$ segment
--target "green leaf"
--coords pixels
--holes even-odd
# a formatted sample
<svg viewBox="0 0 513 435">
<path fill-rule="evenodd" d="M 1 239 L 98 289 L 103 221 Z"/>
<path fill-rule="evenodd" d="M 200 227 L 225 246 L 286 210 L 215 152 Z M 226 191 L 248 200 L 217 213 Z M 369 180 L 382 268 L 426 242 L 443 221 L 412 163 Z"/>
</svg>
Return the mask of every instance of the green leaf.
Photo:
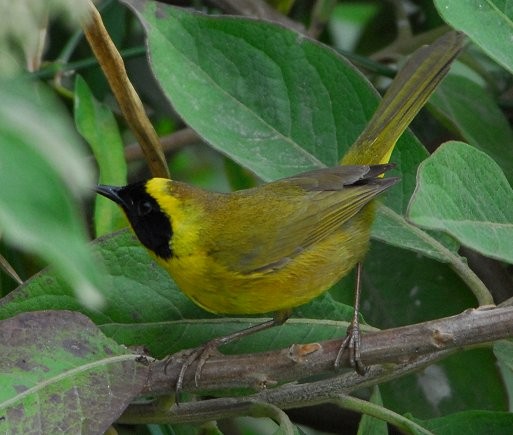
<svg viewBox="0 0 513 435">
<path fill-rule="evenodd" d="M 457 251 L 460 245 L 448 237 L 443 237 L 437 234 L 436 237 L 411 224 L 401 215 L 397 213 L 390 208 L 381 206 L 378 210 L 372 234 L 373 238 L 387 243 L 391 245 L 407 249 L 429 257 L 445 263 L 452 263 L 455 258 L 459 258 Z M 390 234 L 395 235 L 391 241 Z"/>
<path fill-rule="evenodd" d="M 442 83 L 430 100 L 430 104 L 440 115 L 453 124 L 466 142 L 490 155 L 501 167 L 505 174 L 509 179 L 510 184 L 513 184 L 513 136 L 513 132 L 506 118 L 491 95 L 475 82 L 465 77 L 450 75 Z"/>
<path fill-rule="evenodd" d="M 388 430 L 387 423 L 384 421 L 368 415 L 364 414 L 361 419 L 358 428 L 357 435 L 386 435 L 389 433 Z M 379 388 L 378 386 L 374 386 L 372 392 L 372 394 L 370 398 L 370 402 L 377 405 L 383 406 L 383 404 Z"/>
<path fill-rule="evenodd" d="M 100 170 L 99 184 L 105 184 L 122 186 L 127 184 L 127 166 L 124 157 L 124 149 L 122 140 L 113 114 L 106 106 L 101 104 L 95 99 L 86 82 L 78 75 L 75 82 L 74 107 L 75 123 L 79 132 L 87 141 L 90 145 Z M 127 226 L 126 219 L 121 209 L 111 201 L 101 196 L 97 195 L 95 199 L 95 232 L 97 237 L 109 233 Z"/>
<path fill-rule="evenodd" d="M 84 308 L 73 296 L 72 290 L 51 270 L 45 270 L 8 295 L 0 301 L 0 318 L 6 318 L 28 311 L 51 309 L 80 311 L 92 319 L 106 335 L 125 345 L 145 345 L 154 356 L 161 357 L 185 348 L 198 346 L 213 338 L 243 329 L 268 319 L 239 317 L 223 318 L 206 312 L 197 306 L 178 289 L 166 271 L 153 262 L 139 242 L 127 230 L 101 239 L 97 243 L 98 253 L 105 264 L 108 278 L 103 291 L 105 303 L 102 311 Z M 286 324 L 248 338 L 223 349 L 236 353 L 246 353 L 281 348 L 293 343 L 317 341 L 345 336 L 348 322 L 352 316 L 353 308 L 336 302 L 327 293 L 294 312 L 304 318 L 291 318 Z"/>
<path fill-rule="evenodd" d="M 476 305 L 476 300 L 468 288 L 448 265 L 420 255 L 413 255 L 409 252 L 383 243 L 373 241 L 369 252 L 364 262 L 363 274 L 362 311 L 366 320 L 372 325 L 382 329 L 412 324 L 453 315 Z"/>
<path fill-rule="evenodd" d="M 463 31 L 492 58 L 511 72 L 513 72 L 513 55 L 510 44 L 513 39 L 513 12 L 511 0 L 461 0 L 457 1 L 449 0 L 435 0 L 435 4 L 442 18 L 455 29 Z"/>
<path fill-rule="evenodd" d="M 103 433 L 119 416 L 133 398 L 137 397 L 147 378 L 146 366 L 136 363 L 136 356 L 103 335 L 91 321 L 79 313 L 62 311 L 46 311 L 21 314 L 0 322 L 0 351 L 2 355 L 0 363 L 0 433 L 26 433 L 30 432 L 47 433 Z"/>
<path fill-rule="evenodd" d="M 416 422 L 436 434 L 445 435 L 478 434 L 509 435 L 513 426 L 513 414 L 506 412 L 497 412 L 476 410 L 457 413 L 443 417 L 427 420 L 416 420 Z"/>
<path fill-rule="evenodd" d="M 490 349 L 474 349 L 453 355 L 441 362 L 430 366 L 419 372 L 379 385 L 385 407 L 391 409 L 400 414 L 411 413 L 419 418 L 430 418 L 449 415 L 453 413 L 471 409 L 494 410 L 507 410 L 507 403 L 504 386 L 497 370 L 497 361 Z M 437 434 L 445 432 L 433 431 Z M 431 428 L 420 422 L 424 427 Z"/>
<path fill-rule="evenodd" d="M 419 167 L 419 182 L 410 205 L 409 216 L 414 223 L 427 228 L 446 231 L 463 244 L 485 255 L 513 263 L 513 191 L 498 165 L 484 153 L 466 144 L 459 142 L 448 142 L 440 147 L 436 152 Z"/>
<path fill-rule="evenodd" d="M 446 263 L 451 263 L 455 261 L 454 257 L 459 245 L 447 237 L 443 238 L 437 237 L 414 226 L 407 222 L 403 215 L 415 187 L 417 167 L 429 154 L 422 148 L 416 147 L 411 141 L 408 146 L 401 146 L 404 142 L 400 141 L 393 154 L 393 160 L 401 170 L 401 172 L 394 170 L 390 172 L 391 176 L 401 175 L 401 182 L 385 194 L 384 201 L 377 210 L 375 221 L 372 228 L 372 237 L 390 245 L 410 250 Z"/>
<path fill-rule="evenodd" d="M 183 119 L 213 146 L 267 181 L 295 174 L 301 171 L 326 165 L 336 165 L 340 158 L 361 132 L 377 106 L 379 98 L 366 79 L 346 60 L 331 49 L 291 30 L 267 22 L 231 17 L 212 17 L 162 5 L 138 0 L 123 1 L 133 8 L 146 29 L 152 69 L 161 87 Z M 420 145 L 407 134 L 408 147 L 422 153 Z"/>
<path fill-rule="evenodd" d="M 501 340 L 494 343 L 493 348 L 494 353 L 497 358 L 506 390 L 507 390 L 509 402 L 509 410 L 512 411 L 513 409 L 513 342 L 510 340 Z"/>
<path fill-rule="evenodd" d="M 146 250 L 135 238 L 131 232 L 125 230 L 99 239 L 93 244 L 96 248 L 99 263 L 104 264 L 107 276 L 106 283 L 101 289 L 105 302 L 101 310 L 83 307 L 76 299 L 72 290 L 52 269 L 46 269 L 32 278 L 0 301 L 0 318 L 8 318 L 18 313 L 43 309 L 49 309 L 81 311 L 99 325 L 113 323 L 120 324 L 152 321 L 157 322 L 183 318 L 196 318 L 205 313 L 181 293 L 165 271 L 152 261 Z"/>
<path fill-rule="evenodd" d="M 0 82 L 0 160 L 2 166 L 0 173 L 0 228 L 6 240 L 23 250 L 35 253 L 55 266 L 58 270 L 75 289 L 82 302 L 92 305 L 98 304 L 100 300 L 96 289 L 101 284 L 98 268 L 88 249 L 83 221 L 79 214 L 78 198 L 86 196 L 90 192 L 92 170 L 79 150 L 80 141 L 73 131 L 64 111 L 45 89 L 25 82 Z"/>
</svg>

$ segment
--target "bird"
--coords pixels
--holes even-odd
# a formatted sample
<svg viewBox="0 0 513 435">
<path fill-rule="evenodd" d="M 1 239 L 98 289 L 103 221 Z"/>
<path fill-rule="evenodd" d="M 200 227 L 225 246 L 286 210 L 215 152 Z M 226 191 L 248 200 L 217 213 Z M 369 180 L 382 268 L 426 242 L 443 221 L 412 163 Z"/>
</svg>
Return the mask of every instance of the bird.
<svg viewBox="0 0 513 435">
<path fill-rule="evenodd" d="M 395 166 L 387 162 L 399 137 L 445 75 L 462 46 L 463 34 L 452 31 L 429 47 L 424 47 L 410 59 L 391 86 L 367 127 L 343 158 L 339 166 L 317 169 L 260 185 L 254 188 L 227 193 L 211 192 L 179 181 L 161 178 L 152 178 L 124 186 L 98 185 L 96 191 L 122 207 L 135 234 L 156 260 L 171 276 L 184 294 L 201 307 L 212 313 L 233 315 L 275 313 L 273 319 L 210 341 L 192 352 L 182 367 L 176 385 L 176 391 L 181 390 L 185 372 L 194 361 L 198 360 L 195 379 L 197 385 L 202 367 L 213 349 L 253 333 L 281 324 L 287 320 L 293 308 L 308 302 L 327 290 L 361 262 L 368 248 L 371 228 L 375 213 L 375 198 L 400 180 L 396 177 L 382 177 Z M 344 348 L 350 348 L 350 363 L 361 373 L 365 372 L 359 356 L 358 302 L 360 289 L 357 284 L 354 316 L 335 362 L 337 368 Z M 358 266 L 357 283 L 361 271 Z"/>
</svg>

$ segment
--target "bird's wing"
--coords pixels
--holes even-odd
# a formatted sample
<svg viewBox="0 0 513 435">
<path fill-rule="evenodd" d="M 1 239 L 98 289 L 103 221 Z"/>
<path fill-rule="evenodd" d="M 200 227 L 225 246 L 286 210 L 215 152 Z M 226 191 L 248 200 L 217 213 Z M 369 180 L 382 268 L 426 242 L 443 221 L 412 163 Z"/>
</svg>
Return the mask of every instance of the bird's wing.
<svg viewBox="0 0 513 435">
<path fill-rule="evenodd" d="M 396 179 L 375 178 L 386 169 L 366 166 L 342 166 L 334 168 L 317 170 L 274 182 L 249 192 L 234 196 L 241 202 L 237 209 L 237 200 L 229 202 L 234 207 L 231 213 L 224 213 L 224 216 L 231 215 L 231 219 L 219 224 L 227 227 L 219 241 L 215 241 L 211 254 L 216 260 L 232 270 L 243 273 L 274 271 L 282 267 L 300 253 L 308 249 L 338 229 L 374 197 L 394 183 Z"/>
</svg>

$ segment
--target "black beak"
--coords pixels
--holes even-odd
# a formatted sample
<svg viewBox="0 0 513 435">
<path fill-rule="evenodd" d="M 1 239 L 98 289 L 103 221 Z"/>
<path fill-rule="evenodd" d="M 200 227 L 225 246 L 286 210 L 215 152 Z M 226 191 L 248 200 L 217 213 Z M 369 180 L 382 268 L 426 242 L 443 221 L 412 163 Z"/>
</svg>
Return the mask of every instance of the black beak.
<svg viewBox="0 0 513 435">
<path fill-rule="evenodd" d="M 105 185 L 97 185 L 94 190 L 99 194 L 105 197 L 122 206 L 126 205 L 125 201 L 121 197 L 119 193 L 124 187 L 120 187 Z"/>
</svg>

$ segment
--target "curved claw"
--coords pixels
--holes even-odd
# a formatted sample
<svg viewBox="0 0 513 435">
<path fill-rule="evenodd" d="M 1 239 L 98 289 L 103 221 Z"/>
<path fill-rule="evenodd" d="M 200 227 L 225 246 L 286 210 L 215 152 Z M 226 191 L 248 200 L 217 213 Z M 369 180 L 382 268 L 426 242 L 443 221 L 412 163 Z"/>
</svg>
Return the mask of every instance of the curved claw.
<svg viewBox="0 0 513 435">
<path fill-rule="evenodd" d="M 275 317 L 271 320 L 263 322 L 225 336 L 216 338 L 209 341 L 205 344 L 197 348 L 193 349 L 181 367 L 177 380 L 175 388 L 176 404 L 179 405 L 179 395 L 182 389 L 186 372 L 195 361 L 197 361 L 197 365 L 194 378 L 196 386 L 198 385 L 203 367 L 206 362 L 217 350 L 219 346 L 227 344 L 257 332 L 265 330 L 277 325 L 283 324 L 287 319 L 291 311 L 283 311 L 277 313 Z M 171 355 L 166 362 L 163 370 L 166 371 L 167 367 L 172 359 Z"/>
<path fill-rule="evenodd" d="M 352 368 L 356 370 L 357 373 L 363 376 L 367 370 L 361 359 L 361 337 L 359 321 L 359 314 L 360 298 L 362 278 L 362 264 L 358 262 L 356 269 L 356 275 L 355 298 L 353 318 L 346 332 L 346 336 L 339 349 L 334 364 L 335 369 L 339 368 L 342 356 L 345 350 L 348 349 L 349 355 L 349 361 Z"/>
<path fill-rule="evenodd" d="M 334 364 L 335 369 L 339 368 L 341 360 L 345 350 L 347 349 L 349 353 L 349 361 L 353 369 L 360 375 L 365 375 L 367 368 L 361 360 L 361 335 L 358 321 L 353 320 L 347 329 L 346 336 L 339 349 Z"/>
<path fill-rule="evenodd" d="M 194 378 L 196 387 L 198 386 L 202 370 L 204 365 L 209 358 L 213 356 L 217 352 L 217 348 L 221 345 L 220 340 L 215 339 L 208 342 L 200 348 L 197 348 L 202 351 L 198 352 L 195 360 L 197 360 L 197 366 Z"/>
<path fill-rule="evenodd" d="M 220 345 L 223 344 L 219 339 L 213 339 L 205 344 L 196 348 L 191 350 L 191 352 L 181 367 L 177 379 L 175 387 L 176 403 L 178 406 L 179 402 L 179 396 L 182 390 L 186 372 L 197 360 L 197 365 L 194 376 L 195 385 L 198 386 L 202 370 L 204 365 L 209 358 L 214 355 Z M 168 357 L 169 359 L 165 365 L 165 371 L 172 357 Z"/>
</svg>

